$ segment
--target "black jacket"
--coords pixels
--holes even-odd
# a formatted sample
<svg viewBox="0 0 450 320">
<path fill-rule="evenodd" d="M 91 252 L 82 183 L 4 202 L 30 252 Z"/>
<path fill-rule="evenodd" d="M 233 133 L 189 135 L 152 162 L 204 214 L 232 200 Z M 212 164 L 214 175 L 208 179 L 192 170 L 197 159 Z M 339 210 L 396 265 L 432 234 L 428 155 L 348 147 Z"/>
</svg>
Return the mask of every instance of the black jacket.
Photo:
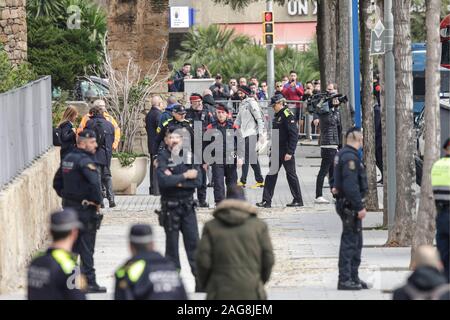
<svg viewBox="0 0 450 320">
<path fill-rule="evenodd" d="M 76 134 L 73 130 L 73 124 L 69 121 L 65 121 L 59 126 L 60 130 L 61 151 L 60 149 L 61 160 L 63 159 L 65 155 L 66 155 L 75 148 L 76 144 Z"/>
<path fill-rule="evenodd" d="M 184 79 L 187 75 L 182 70 L 178 70 L 175 74 L 173 78 L 174 83 L 173 84 L 173 88 L 175 92 L 184 92 Z"/>
<path fill-rule="evenodd" d="M 207 128 L 207 137 L 209 137 L 204 140 L 208 140 L 211 136 L 211 140 L 206 142 L 206 145 L 214 144 L 219 143 L 222 147 L 222 164 L 236 164 L 236 157 L 244 158 L 244 148 L 243 137 L 239 142 L 239 136 L 240 131 L 236 125 L 234 124 L 232 120 L 228 119 L 223 123 L 221 123 L 216 120 L 209 124 Z M 212 155 L 214 157 L 216 156 L 215 151 L 218 149 L 214 148 Z M 215 140 L 221 137 L 223 139 L 219 141 Z M 233 139 L 229 138 L 234 135 Z M 213 163 L 207 163 L 210 164 L 215 164 Z"/>
<path fill-rule="evenodd" d="M 178 200 L 192 197 L 194 190 L 202 185 L 202 171 L 199 165 L 189 164 L 186 160 L 186 165 L 184 162 L 178 163 L 176 161 L 172 156 L 171 151 L 167 148 L 163 148 L 158 155 L 157 177 L 161 195 L 163 200 L 171 200 L 175 199 Z M 197 178 L 188 180 L 184 178 L 183 173 L 190 169 L 196 169 L 198 172 Z M 184 158 L 181 154 L 179 158 Z"/>
<path fill-rule="evenodd" d="M 209 89 L 212 91 L 214 100 L 227 100 L 230 98 L 230 94 L 228 86 L 229 85 L 223 84 L 218 85 L 220 84 L 214 83 Z M 219 89 L 222 88 L 224 92 L 216 91 L 216 89 Z"/>
<path fill-rule="evenodd" d="M 285 107 L 274 115 L 272 126 L 273 129 L 279 129 L 279 157 L 283 159 L 285 154 L 295 155 L 295 151 L 297 146 L 298 138 L 298 127 L 295 118 L 290 110 L 286 107 Z"/>
<path fill-rule="evenodd" d="M 101 122 L 101 126 L 105 129 L 104 135 L 105 133 L 105 143 L 101 146 L 99 145 L 95 154 L 94 159 L 97 164 L 109 167 L 111 163 L 112 153 L 112 148 L 114 141 L 114 126 L 101 115 L 94 115 L 86 124 L 86 129 L 94 130 L 97 122 Z"/>
<path fill-rule="evenodd" d="M 29 267 L 28 272 L 28 300 L 86 300 L 85 294 L 76 288 L 69 288 L 67 283 L 75 283 L 75 281 L 71 282 L 69 278 L 75 277 L 76 257 L 62 249 L 55 249 L 49 248 L 46 252 L 40 253 L 34 258 Z"/>
<path fill-rule="evenodd" d="M 213 96 L 211 95 L 205 95 L 202 100 L 204 107 L 205 108 L 209 110 L 209 112 L 214 113 L 215 111 L 215 104 L 216 104 Z"/>
<path fill-rule="evenodd" d="M 432 294 L 432 291 L 440 286 L 447 285 L 447 290 L 444 290 L 444 293 L 438 294 L 435 299 L 442 300 L 450 300 L 450 295 L 449 288 L 445 278 L 437 269 L 430 267 L 421 267 L 416 269 L 408 279 L 406 285 L 395 290 L 393 294 L 393 300 L 413 300 L 421 298 L 415 295 L 416 291 L 420 295 L 424 295 L 423 299 L 431 299 L 431 297 L 425 297 L 428 295 Z"/>
<path fill-rule="evenodd" d="M 338 191 L 338 198 L 344 198 L 350 202 L 351 208 L 353 210 L 359 211 L 364 208 L 363 199 L 368 189 L 367 178 L 363 162 L 359 159 L 358 152 L 355 148 L 347 145 L 339 151 L 337 155 L 337 160 L 335 160 L 334 175 L 334 186 Z"/>
<path fill-rule="evenodd" d="M 340 113 L 338 109 L 330 107 L 329 112 L 326 112 L 315 114 L 314 118 L 319 118 L 320 134 L 320 145 L 325 146 L 333 145 L 340 146 L 341 144 L 341 128 Z"/>
<path fill-rule="evenodd" d="M 154 149 L 156 149 L 155 145 L 156 141 L 156 138 L 158 134 L 157 131 L 160 120 L 163 111 L 153 106 L 147 114 L 145 119 L 146 129 L 148 140 L 147 139 L 148 146 L 148 150 L 151 155 Z"/>
<path fill-rule="evenodd" d="M 174 265 L 160 254 L 156 252 L 141 252 L 129 260 L 120 268 L 115 272 L 115 300 L 187 300 L 186 292 L 179 275 Z"/>
<path fill-rule="evenodd" d="M 103 199 L 101 192 L 100 180 L 98 171 L 94 161 L 92 155 L 80 149 L 76 148 L 73 151 L 66 155 L 54 178 L 53 187 L 59 196 L 64 199 L 81 203 L 82 200 L 88 200 L 100 204 Z"/>
<path fill-rule="evenodd" d="M 167 130 L 175 130 L 184 128 L 188 131 L 191 136 L 191 150 L 194 150 L 194 136 L 193 125 L 189 120 L 185 119 L 182 121 L 178 121 L 174 118 L 170 118 L 165 121 L 157 129 L 157 134 L 155 142 L 153 148 L 152 155 L 158 155 L 160 151 L 164 148 L 164 138 L 166 134 Z"/>
</svg>

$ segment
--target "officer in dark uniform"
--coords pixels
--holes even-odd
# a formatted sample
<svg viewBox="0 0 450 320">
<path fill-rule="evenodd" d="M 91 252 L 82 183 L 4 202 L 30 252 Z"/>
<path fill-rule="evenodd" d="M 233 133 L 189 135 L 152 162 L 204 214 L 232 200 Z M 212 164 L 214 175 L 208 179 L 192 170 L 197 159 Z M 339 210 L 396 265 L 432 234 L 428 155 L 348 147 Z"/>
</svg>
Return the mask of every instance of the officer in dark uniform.
<svg viewBox="0 0 450 320">
<path fill-rule="evenodd" d="M 74 252 L 80 255 L 81 261 L 81 272 L 87 277 L 88 289 L 88 293 L 101 293 L 106 292 L 106 288 L 99 286 L 96 281 L 93 256 L 95 247 L 96 233 L 100 226 L 103 215 L 99 214 L 100 204 L 103 198 L 101 191 L 99 174 L 93 156 L 95 154 L 97 146 L 95 132 L 86 128 L 77 136 L 77 147 L 64 158 L 59 169 L 54 177 L 53 186 L 58 195 L 63 199 L 63 208 L 74 208 L 78 213 L 80 221 L 82 222 L 84 227 L 81 231 L 74 247 Z"/>
<path fill-rule="evenodd" d="M 218 103 L 216 106 L 216 120 L 209 124 L 207 128 L 208 140 L 210 136 L 213 141 L 207 144 L 213 143 L 220 147 L 222 155 L 215 153 L 220 150 L 213 148 L 211 156 L 214 158 L 207 162 L 211 165 L 212 171 L 212 177 L 214 192 L 214 197 L 216 206 L 225 199 L 226 189 L 237 186 L 237 167 L 242 165 L 244 152 L 243 148 L 244 144 L 244 138 L 239 143 L 237 134 L 239 133 L 238 127 L 233 122 L 233 120 L 228 118 L 229 110 L 225 105 Z"/>
<path fill-rule="evenodd" d="M 363 242 L 362 233 L 362 220 L 366 214 L 364 198 L 368 188 L 366 174 L 364 166 L 358 155 L 358 151 L 363 145 L 363 135 L 359 128 L 352 128 L 347 131 L 346 137 L 347 145 L 335 156 L 334 171 L 334 183 L 332 191 L 336 198 L 336 210 L 342 221 L 343 225 L 339 255 L 339 273 L 338 290 L 353 290 L 368 289 L 368 285 L 359 278 L 358 271 L 361 261 L 361 254 Z"/>
<path fill-rule="evenodd" d="M 116 281 L 115 288 L 115 300 L 187 300 L 187 296 L 183 284 L 177 271 L 173 263 L 154 250 L 153 235 L 150 225 L 143 224 L 132 226 L 129 237 L 130 247 L 132 254 L 132 258 L 116 271 L 115 276 Z"/>
<path fill-rule="evenodd" d="M 450 282 L 450 221 L 450 138 L 447 138 L 443 146 L 445 156 L 434 163 L 431 173 L 431 177 L 434 197 L 435 201 L 437 214 L 436 217 L 436 245 L 441 257 L 444 268 L 444 272 L 448 282 Z"/>
<path fill-rule="evenodd" d="M 202 153 L 206 144 L 203 141 L 203 133 L 205 132 L 208 125 L 213 122 L 214 119 L 212 114 L 209 110 L 204 108 L 202 102 L 202 96 L 194 92 L 190 97 L 191 108 L 187 110 L 186 119 L 190 121 L 194 129 L 195 137 L 195 142 L 198 148 L 202 147 Z M 197 191 L 198 206 L 205 208 L 209 207 L 209 205 L 206 201 L 207 191 L 207 165 L 203 160 L 202 171 L 202 185 Z M 197 128 L 196 123 L 200 124 Z M 201 132 L 198 130 L 201 129 Z"/>
<path fill-rule="evenodd" d="M 262 202 L 255 204 L 259 207 L 270 208 L 273 195 L 279 171 L 282 165 L 284 166 L 289 186 L 293 199 L 292 203 L 286 205 L 289 207 L 299 207 L 303 206 L 303 202 L 298 177 L 296 173 L 295 156 L 295 152 L 298 140 L 298 129 L 297 122 L 293 114 L 285 104 L 286 101 L 282 94 L 276 94 L 271 100 L 270 106 L 274 109 L 273 129 L 278 130 L 279 136 L 278 145 L 273 144 L 271 154 L 271 167 L 274 161 L 278 161 L 275 168 L 271 168 L 271 172 L 266 176 Z M 274 159 L 274 148 L 278 147 L 278 159 Z"/>
<path fill-rule="evenodd" d="M 154 149 L 152 154 L 158 155 L 161 150 L 164 149 L 164 140 L 166 136 L 166 133 L 168 130 L 173 131 L 177 129 L 185 128 L 189 134 L 191 146 L 191 151 L 195 150 L 194 149 L 194 135 L 193 126 L 190 121 L 186 119 L 186 110 L 184 106 L 177 104 L 172 107 L 172 117 L 162 122 L 161 126 L 157 128 L 157 134 L 154 145 Z"/>
<path fill-rule="evenodd" d="M 78 235 L 79 230 L 82 226 L 78 219 L 77 213 L 73 210 L 68 209 L 60 212 L 53 213 L 50 218 L 51 222 L 50 231 L 53 241 L 47 251 L 39 253 L 33 260 L 30 265 L 28 271 L 28 293 L 27 295 L 29 300 L 86 300 L 85 294 L 80 290 L 83 284 L 77 276 L 76 271 L 76 256 L 71 252 Z"/>
<path fill-rule="evenodd" d="M 160 225 L 164 227 L 166 238 L 166 257 L 173 261 L 177 269 L 181 268 L 179 257 L 179 233 L 181 230 L 189 263 L 194 277 L 196 277 L 195 253 L 199 236 L 193 194 L 196 188 L 200 187 L 202 182 L 202 171 L 199 165 L 194 165 L 192 161 L 193 157 L 192 153 L 183 149 L 183 139 L 180 130 L 173 128 L 169 128 L 166 132 L 165 145 L 167 146 L 158 154 L 157 163 L 157 172 L 158 180 L 161 196 L 161 212 L 158 212 Z"/>
</svg>

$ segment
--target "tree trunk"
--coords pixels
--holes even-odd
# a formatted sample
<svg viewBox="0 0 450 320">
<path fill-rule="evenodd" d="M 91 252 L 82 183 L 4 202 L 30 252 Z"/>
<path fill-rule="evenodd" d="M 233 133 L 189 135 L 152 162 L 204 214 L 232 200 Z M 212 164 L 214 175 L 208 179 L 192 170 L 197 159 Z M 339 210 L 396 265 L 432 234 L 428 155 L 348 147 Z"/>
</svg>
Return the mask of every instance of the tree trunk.
<svg viewBox="0 0 450 320">
<path fill-rule="evenodd" d="M 364 160 L 366 168 L 368 184 L 368 191 L 366 195 L 366 207 L 368 211 L 379 211 L 377 188 L 376 163 L 375 158 L 375 137 L 374 114 L 373 105 L 374 107 L 373 94 L 373 70 L 372 59 L 370 55 L 371 35 L 371 30 L 368 26 L 370 1 L 365 0 L 360 0 L 360 8 L 359 12 L 360 20 L 361 48 L 362 64 L 361 68 L 362 74 L 362 121 L 364 136 Z"/>
<path fill-rule="evenodd" d="M 387 151 L 386 144 L 383 142 L 387 141 L 386 132 L 386 119 L 385 96 L 385 92 L 384 61 L 384 56 L 379 56 L 378 61 L 378 66 L 381 89 L 381 95 L 380 99 L 381 101 L 380 110 L 381 114 L 382 134 L 383 147 L 382 149 L 383 169 L 382 167 L 383 172 L 382 174 L 383 178 L 383 227 L 387 229 L 388 223 L 387 198 L 387 184 L 388 186 L 387 177 Z M 384 24 L 384 0 L 377 0 L 377 4 L 380 15 L 380 19 Z"/>
<path fill-rule="evenodd" d="M 441 53 L 439 28 L 441 0 L 430 0 L 426 2 L 426 34 L 427 50 L 425 78 L 425 115 L 424 126 L 425 146 L 423 172 L 420 201 L 411 254 L 411 266 L 414 265 L 416 249 L 422 245 L 432 245 L 435 231 L 435 218 L 436 210 L 433 195 L 431 181 L 431 171 L 433 163 L 439 158 L 440 144 L 440 104 L 439 100 L 440 78 L 440 74 L 439 70 Z"/>
<path fill-rule="evenodd" d="M 411 0 L 394 0 L 393 5 L 394 27 L 394 47 L 396 90 L 395 98 L 396 106 L 396 179 L 397 183 L 396 188 L 397 198 L 395 210 L 396 213 L 394 225 L 389 232 L 388 245 L 411 246 L 413 231 L 413 219 L 416 209 L 416 201 L 413 188 L 415 181 L 415 164 L 414 159 L 416 138 L 414 133 L 413 116 L 412 79 L 412 64 L 410 22 L 410 14 Z"/>
<path fill-rule="evenodd" d="M 339 92 L 346 95 L 350 94 L 349 71 L 349 31 L 348 27 L 349 19 L 349 12 L 348 1 L 341 1 L 343 0 L 337 2 L 336 8 L 338 13 L 336 26 L 337 38 L 337 47 L 336 51 L 337 55 L 336 62 L 336 78 L 338 85 Z M 349 103 L 341 105 L 340 109 L 341 113 L 342 131 L 344 136 L 349 128 L 353 125 L 352 114 Z M 346 142 L 344 138 L 342 142 Z"/>
<path fill-rule="evenodd" d="M 320 63 L 320 70 L 322 90 L 325 91 L 327 84 L 336 82 L 336 8 L 336 0 L 322 0 L 318 1 L 317 30 L 317 39 L 319 55 L 319 59 L 324 63 Z"/>
</svg>

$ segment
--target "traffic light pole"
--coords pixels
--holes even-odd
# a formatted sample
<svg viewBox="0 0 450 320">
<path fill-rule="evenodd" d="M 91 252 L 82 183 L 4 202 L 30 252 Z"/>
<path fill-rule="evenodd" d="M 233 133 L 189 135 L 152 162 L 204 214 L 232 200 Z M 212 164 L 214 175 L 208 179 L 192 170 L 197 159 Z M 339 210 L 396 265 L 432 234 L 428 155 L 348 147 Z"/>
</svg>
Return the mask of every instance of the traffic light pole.
<svg viewBox="0 0 450 320">
<path fill-rule="evenodd" d="M 350 67 L 350 98 L 349 96 L 350 104 L 354 110 L 354 117 L 355 127 L 362 128 L 361 110 L 360 81 L 360 66 L 359 33 L 358 29 L 359 25 L 358 4 L 358 0 L 348 0 L 349 4 L 349 45 Z"/>
<path fill-rule="evenodd" d="M 273 96 L 275 89 L 275 77 L 274 56 L 274 44 L 268 44 L 267 46 L 266 44 L 267 54 L 267 78 L 268 92 L 270 97 Z M 273 10 L 273 0 L 267 0 L 266 3 L 266 10 L 272 12 Z"/>
</svg>

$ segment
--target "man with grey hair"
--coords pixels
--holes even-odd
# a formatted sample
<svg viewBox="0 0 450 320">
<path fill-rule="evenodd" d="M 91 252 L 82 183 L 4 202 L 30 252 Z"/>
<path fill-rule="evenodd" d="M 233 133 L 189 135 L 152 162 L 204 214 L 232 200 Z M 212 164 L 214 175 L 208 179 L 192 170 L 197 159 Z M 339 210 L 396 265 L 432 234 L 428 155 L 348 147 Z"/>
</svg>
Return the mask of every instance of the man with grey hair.
<svg viewBox="0 0 450 320">
<path fill-rule="evenodd" d="M 159 96 L 153 96 L 151 100 L 151 104 L 152 106 L 150 110 L 147 114 L 145 119 L 146 129 L 147 134 L 148 150 L 150 155 L 150 159 L 153 159 L 155 155 L 151 152 L 154 150 L 156 141 L 158 124 L 159 124 L 161 118 L 163 106 L 163 99 Z M 159 190 L 156 176 L 155 172 L 155 168 L 151 162 L 150 167 L 150 180 L 149 195 L 159 195 Z"/>
<path fill-rule="evenodd" d="M 416 249 L 414 271 L 407 280 L 407 284 L 395 290 L 393 294 L 393 300 L 450 300 L 450 285 L 446 283 L 446 279 L 442 272 L 443 267 L 436 249 L 431 246 L 422 246 Z"/>
<path fill-rule="evenodd" d="M 164 122 L 165 122 L 169 119 L 172 118 L 172 114 L 173 108 L 174 106 L 179 104 L 177 97 L 173 95 L 170 95 L 167 100 L 167 105 L 165 109 L 162 113 L 158 124 L 159 127 L 162 127 Z"/>
</svg>

